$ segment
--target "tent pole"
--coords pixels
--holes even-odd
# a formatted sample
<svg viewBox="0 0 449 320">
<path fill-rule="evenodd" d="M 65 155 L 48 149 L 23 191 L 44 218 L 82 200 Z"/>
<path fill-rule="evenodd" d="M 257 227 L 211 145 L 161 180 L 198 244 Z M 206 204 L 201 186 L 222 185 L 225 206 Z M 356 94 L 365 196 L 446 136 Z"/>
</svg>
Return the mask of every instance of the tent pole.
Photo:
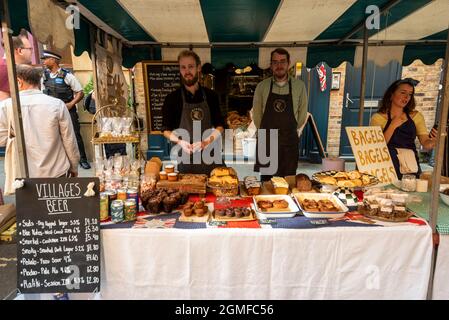
<svg viewBox="0 0 449 320">
<path fill-rule="evenodd" d="M 443 70 L 443 94 L 439 116 L 440 122 L 437 136 L 435 149 L 436 151 L 435 157 L 436 159 L 433 171 L 432 178 L 431 205 L 429 217 L 429 223 L 432 229 L 434 244 L 432 256 L 431 275 L 429 281 L 428 293 L 427 298 L 432 299 L 433 283 L 435 268 L 435 264 L 438 252 L 439 236 L 436 230 L 439 204 L 439 196 L 440 178 L 442 170 L 442 162 L 444 157 L 445 139 L 447 135 L 446 129 L 447 125 L 449 104 L 449 83 L 448 79 L 449 75 L 448 63 L 449 59 L 449 36 L 448 34 Z"/>
<path fill-rule="evenodd" d="M 19 161 L 18 166 L 19 164 L 20 173 L 24 177 L 16 177 L 19 178 L 28 178 L 29 176 L 26 153 L 26 147 L 24 139 L 24 134 L 22 120 L 22 116 L 17 79 L 14 51 L 12 40 L 12 36 L 10 32 L 10 18 L 7 0 L 3 0 L 0 2 L 1 8 L 1 18 L 2 34 L 6 58 L 8 78 L 12 103 L 14 132 L 16 140 L 16 145 Z"/>
<path fill-rule="evenodd" d="M 359 126 L 363 126 L 364 110 L 365 93 L 366 81 L 366 68 L 367 64 L 368 44 L 368 31 L 366 27 L 365 26 L 364 31 L 363 55 L 361 74 L 361 86 L 360 90 L 359 111 Z"/>
</svg>

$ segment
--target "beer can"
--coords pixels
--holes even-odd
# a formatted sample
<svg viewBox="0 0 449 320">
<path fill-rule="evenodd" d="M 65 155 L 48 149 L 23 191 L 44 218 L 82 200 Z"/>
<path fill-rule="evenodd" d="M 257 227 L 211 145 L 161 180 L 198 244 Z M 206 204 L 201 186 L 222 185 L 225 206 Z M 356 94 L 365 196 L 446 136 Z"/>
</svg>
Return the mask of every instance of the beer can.
<svg viewBox="0 0 449 320">
<path fill-rule="evenodd" d="M 121 188 L 117 190 L 117 200 L 123 200 L 123 201 L 127 199 L 127 189 L 125 188 Z"/>
<path fill-rule="evenodd" d="M 138 189 L 136 188 L 129 188 L 127 191 L 127 199 L 135 199 L 136 203 L 137 208 L 138 207 L 139 201 L 138 193 Z"/>
<path fill-rule="evenodd" d="M 100 221 L 105 221 L 108 219 L 109 215 L 109 197 L 107 192 L 104 192 L 100 193 Z"/>
<path fill-rule="evenodd" d="M 111 210 L 110 208 L 113 201 L 117 199 L 117 192 L 113 190 L 106 190 L 105 192 L 108 196 L 108 200 L 109 216 L 111 216 Z"/>
<path fill-rule="evenodd" d="M 120 222 L 124 220 L 124 205 L 122 200 L 114 200 L 111 204 L 111 216 L 112 222 L 116 223 Z"/>
<path fill-rule="evenodd" d="M 124 201 L 124 212 L 125 220 L 129 221 L 136 220 L 137 208 L 135 199 L 128 199 Z"/>
</svg>

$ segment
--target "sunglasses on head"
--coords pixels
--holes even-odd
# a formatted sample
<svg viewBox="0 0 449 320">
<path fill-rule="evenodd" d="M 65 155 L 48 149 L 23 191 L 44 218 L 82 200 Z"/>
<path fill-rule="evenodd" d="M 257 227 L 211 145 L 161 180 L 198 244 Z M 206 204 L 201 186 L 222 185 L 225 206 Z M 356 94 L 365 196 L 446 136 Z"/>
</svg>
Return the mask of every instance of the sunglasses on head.
<svg viewBox="0 0 449 320">
<path fill-rule="evenodd" d="M 401 84 L 408 84 L 414 87 L 418 85 L 421 82 L 412 78 L 405 78 L 401 80 L 399 80 L 398 85 Z"/>
</svg>

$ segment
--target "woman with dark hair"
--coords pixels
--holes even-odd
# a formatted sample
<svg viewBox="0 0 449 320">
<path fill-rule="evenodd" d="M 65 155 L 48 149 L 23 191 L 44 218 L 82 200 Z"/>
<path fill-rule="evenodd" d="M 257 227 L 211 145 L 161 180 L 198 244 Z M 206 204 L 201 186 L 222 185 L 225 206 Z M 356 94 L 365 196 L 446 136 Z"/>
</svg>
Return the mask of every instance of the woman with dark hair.
<svg viewBox="0 0 449 320">
<path fill-rule="evenodd" d="M 424 148 L 429 150 L 434 148 L 436 141 L 437 130 L 432 129 L 429 136 L 425 123 L 423 115 L 414 109 L 416 104 L 414 98 L 415 86 L 420 82 L 410 78 L 395 81 L 391 84 L 385 93 L 381 102 L 378 112 L 372 116 L 370 126 L 380 126 L 383 130 L 385 138 L 398 178 L 401 179 L 403 174 L 414 174 L 418 176 L 421 172 L 415 142 L 416 136 Z"/>
</svg>

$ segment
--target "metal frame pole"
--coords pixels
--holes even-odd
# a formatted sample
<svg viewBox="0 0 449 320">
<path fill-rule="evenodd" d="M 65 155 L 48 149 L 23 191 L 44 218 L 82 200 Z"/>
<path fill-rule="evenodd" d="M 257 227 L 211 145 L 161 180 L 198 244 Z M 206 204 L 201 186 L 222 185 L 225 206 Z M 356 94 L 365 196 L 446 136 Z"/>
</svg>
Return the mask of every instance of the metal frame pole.
<svg viewBox="0 0 449 320">
<path fill-rule="evenodd" d="M 24 133 L 22 121 L 22 116 L 17 79 L 14 51 L 12 40 L 12 36 L 10 32 L 10 18 L 7 0 L 3 0 L 0 2 L 1 8 L 1 22 L 3 39 L 6 58 L 8 78 L 12 102 L 14 131 L 17 144 L 16 145 L 17 151 L 19 158 L 19 164 L 20 173 L 26 175 L 23 177 L 16 177 L 19 178 L 28 178 L 29 176 L 26 153 L 26 147 L 24 139 Z"/>
<path fill-rule="evenodd" d="M 435 265 L 438 251 L 439 237 L 436 228 L 439 205 L 439 194 L 440 180 L 442 169 L 442 162 L 444 157 L 445 139 L 447 135 L 446 129 L 448 117 L 449 101 L 449 83 L 448 79 L 449 75 L 448 63 L 449 59 L 449 36 L 448 34 L 443 71 L 443 95 L 439 115 L 440 123 L 438 129 L 437 139 L 435 149 L 436 150 L 435 157 L 436 159 L 433 171 L 432 178 L 431 204 L 429 216 L 429 223 L 432 229 L 432 231 L 434 242 L 432 257 L 431 274 L 429 281 L 428 293 L 427 298 L 430 299 L 432 298 L 434 275 L 435 271 Z"/>
<path fill-rule="evenodd" d="M 359 99 L 359 126 L 363 126 L 364 110 L 365 93 L 366 83 L 366 69 L 367 65 L 368 45 L 368 31 L 365 25 L 364 30 L 364 31 L 363 54 L 361 76 L 360 101 Z"/>
</svg>

